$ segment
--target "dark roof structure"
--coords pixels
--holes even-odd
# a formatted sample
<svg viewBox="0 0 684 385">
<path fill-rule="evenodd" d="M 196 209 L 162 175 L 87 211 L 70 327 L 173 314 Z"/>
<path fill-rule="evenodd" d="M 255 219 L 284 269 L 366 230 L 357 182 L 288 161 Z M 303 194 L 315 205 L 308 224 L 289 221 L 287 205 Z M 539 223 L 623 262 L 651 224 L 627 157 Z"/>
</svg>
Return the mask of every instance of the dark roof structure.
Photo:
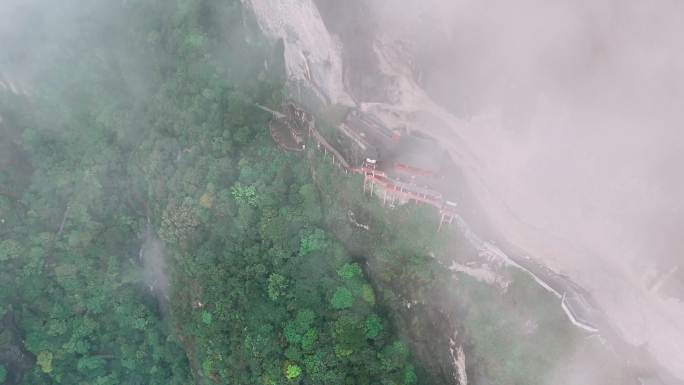
<svg viewBox="0 0 684 385">
<path fill-rule="evenodd" d="M 386 168 L 391 164 L 395 171 L 422 176 L 437 176 L 441 175 L 444 168 L 449 162 L 449 158 L 448 154 L 436 141 L 409 134 L 401 137 L 395 145 L 391 147 L 383 160 Z"/>
<path fill-rule="evenodd" d="M 400 130 L 390 129 L 373 117 L 362 113 L 362 112 L 354 110 L 348 114 L 344 123 L 347 128 L 358 138 L 359 138 L 370 146 L 373 146 L 380 150 L 391 147 L 401 136 L 402 132 Z"/>
</svg>

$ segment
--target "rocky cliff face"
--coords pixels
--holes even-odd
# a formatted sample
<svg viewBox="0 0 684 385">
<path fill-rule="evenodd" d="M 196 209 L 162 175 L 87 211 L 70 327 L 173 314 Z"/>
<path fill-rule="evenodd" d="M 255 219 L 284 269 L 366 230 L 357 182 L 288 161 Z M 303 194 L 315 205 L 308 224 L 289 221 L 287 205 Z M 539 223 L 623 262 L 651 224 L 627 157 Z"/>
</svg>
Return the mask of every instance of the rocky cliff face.
<svg viewBox="0 0 684 385">
<path fill-rule="evenodd" d="M 244 0 L 245 5 L 252 9 L 263 32 L 275 40 L 283 39 L 284 45 L 284 56 L 290 91 L 294 97 L 302 97 L 302 93 L 309 96 L 308 102 L 315 104 L 335 104 L 350 105 L 354 103 L 346 91 L 343 82 L 343 73 L 340 42 L 328 33 L 318 10 L 311 0 Z"/>
</svg>

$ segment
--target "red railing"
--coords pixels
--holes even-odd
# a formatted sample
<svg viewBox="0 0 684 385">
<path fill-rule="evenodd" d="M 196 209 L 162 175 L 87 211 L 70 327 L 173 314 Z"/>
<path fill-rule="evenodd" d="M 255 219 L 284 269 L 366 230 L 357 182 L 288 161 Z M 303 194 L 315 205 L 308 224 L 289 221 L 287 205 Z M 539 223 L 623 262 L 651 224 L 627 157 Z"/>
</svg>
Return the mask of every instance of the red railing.
<svg viewBox="0 0 684 385">
<path fill-rule="evenodd" d="M 421 203 L 428 204 L 438 209 L 442 209 L 444 205 L 444 201 L 440 193 L 430 190 L 416 190 L 414 186 L 399 182 L 387 177 L 384 173 L 371 170 L 369 174 L 364 171 L 366 178 L 381 186 L 392 194 L 401 196 L 406 200 L 413 200 Z"/>
<path fill-rule="evenodd" d="M 430 205 L 441 211 L 442 213 L 454 211 L 446 202 L 441 193 L 435 191 L 399 181 L 389 176 L 384 172 L 376 169 L 366 163 L 361 167 L 353 168 L 350 165 L 340 152 L 331 145 L 316 129 L 313 123 L 309 125 L 309 135 L 315 142 L 318 147 L 323 147 L 325 152 L 330 152 L 331 158 L 334 165 L 337 159 L 336 165 L 342 168 L 347 172 L 362 174 L 366 179 L 372 183 L 376 183 L 392 195 L 400 197 L 407 201 L 412 200 L 421 203 Z M 289 150 L 302 150 L 298 147 L 295 149 L 292 143 L 286 143 L 290 140 L 283 140 L 282 135 L 274 125 L 270 124 L 271 133 L 274 139 L 283 147 Z M 395 167 L 399 170 L 425 176 L 433 176 L 434 173 L 398 163 Z"/>
<path fill-rule="evenodd" d="M 411 174 L 422 176 L 426 176 L 431 177 L 437 175 L 434 172 L 414 167 L 400 163 L 396 163 L 394 166 L 395 170 Z"/>
</svg>

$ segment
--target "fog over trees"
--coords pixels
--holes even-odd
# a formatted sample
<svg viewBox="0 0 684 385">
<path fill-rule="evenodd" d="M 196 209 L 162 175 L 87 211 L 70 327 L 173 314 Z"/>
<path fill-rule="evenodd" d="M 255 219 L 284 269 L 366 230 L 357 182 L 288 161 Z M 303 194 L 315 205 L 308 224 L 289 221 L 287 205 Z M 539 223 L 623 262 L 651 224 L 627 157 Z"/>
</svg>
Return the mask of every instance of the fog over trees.
<svg viewBox="0 0 684 385">
<path fill-rule="evenodd" d="M 0 201 L 0 248 L 1 382 L 12 384 L 85 384 L 292 383 L 306 378 L 307 383 L 418 383 L 419 368 L 412 364 L 408 347 L 397 335 L 359 265 L 323 226 L 324 210 L 305 161 L 278 149 L 264 128 L 271 115 L 255 107 L 256 103 L 278 108 L 284 92 L 275 49 L 263 41 L 239 2 L 201 1 L 72 1 L 61 3 L 37 2 L 2 2 L 2 71 Z"/>
<path fill-rule="evenodd" d="M 682 260 L 684 137 L 684 6 L 678 1 L 524 1 L 264 0 L 5 0 L 0 3 L 0 384 L 268 384 L 506 384 L 629 385 L 684 377 L 684 270 Z M 350 114 L 362 112 L 428 141 L 449 163 L 440 182 L 457 192 L 459 217 L 440 223 L 441 210 L 415 202 L 388 204 L 366 192 L 363 172 L 346 169 L 306 134 L 296 148 L 280 147 L 268 128 L 288 102 L 312 117 L 316 132 L 346 154 L 347 144 L 337 128 Z M 584 294 L 601 315 L 600 332 L 588 332 L 570 321 L 564 295 L 503 254 L 512 251 L 576 293 Z"/>
</svg>

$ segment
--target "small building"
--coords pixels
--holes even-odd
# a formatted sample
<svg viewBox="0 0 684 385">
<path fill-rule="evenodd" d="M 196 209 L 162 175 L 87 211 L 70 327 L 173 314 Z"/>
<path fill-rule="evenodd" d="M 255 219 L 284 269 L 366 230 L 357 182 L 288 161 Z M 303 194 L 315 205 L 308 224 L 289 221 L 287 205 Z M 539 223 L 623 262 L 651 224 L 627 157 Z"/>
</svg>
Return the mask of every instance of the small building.
<svg viewBox="0 0 684 385">
<path fill-rule="evenodd" d="M 282 114 L 273 118 L 269 124 L 270 133 L 275 142 L 282 148 L 291 151 L 302 151 L 305 146 L 305 136 L 309 128 L 313 123 L 313 117 L 302 110 L 295 107 L 291 102 L 282 106 Z"/>
<path fill-rule="evenodd" d="M 386 150 L 395 145 L 403 135 L 403 130 L 396 128 L 389 128 L 373 117 L 365 114 L 357 110 L 353 110 L 347 114 L 344 121 L 338 127 L 341 132 L 348 137 L 364 152 L 374 156 L 379 159 L 386 156 Z"/>
</svg>

